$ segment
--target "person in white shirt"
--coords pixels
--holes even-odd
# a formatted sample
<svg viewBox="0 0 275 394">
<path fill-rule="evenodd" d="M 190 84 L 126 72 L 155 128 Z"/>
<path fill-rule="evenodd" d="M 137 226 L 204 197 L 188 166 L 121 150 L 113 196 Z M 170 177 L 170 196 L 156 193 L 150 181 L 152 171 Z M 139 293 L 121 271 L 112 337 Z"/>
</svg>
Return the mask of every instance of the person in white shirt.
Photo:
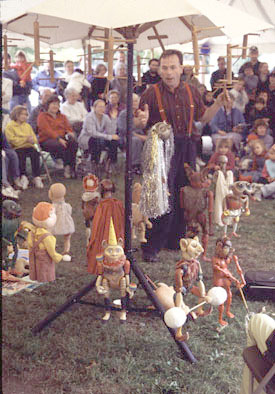
<svg viewBox="0 0 275 394">
<path fill-rule="evenodd" d="M 244 88 L 245 84 L 243 77 L 239 77 L 237 81 L 233 84 L 233 88 L 230 91 L 234 98 L 234 102 L 233 107 L 239 109 L 244 115 L 246 105 L 248 104 L 249 100 L 248 96 Z"/>
<path fill-rule="evenodd" d="M 63 104 L 62 102 L 60 109 L 61 113 L 65 115 L 72 126 L 73 130 L 75 131 L 78 136 L 82 128 L 84 120 L 88 112 L 87 111 L 83 103 L 83 102 L 78 101 L 79 97 L 79 93 L 74 89 L 72 88 L 66 88 L 64 93 L 65 95 L 66 100 Z"/>
</svg>

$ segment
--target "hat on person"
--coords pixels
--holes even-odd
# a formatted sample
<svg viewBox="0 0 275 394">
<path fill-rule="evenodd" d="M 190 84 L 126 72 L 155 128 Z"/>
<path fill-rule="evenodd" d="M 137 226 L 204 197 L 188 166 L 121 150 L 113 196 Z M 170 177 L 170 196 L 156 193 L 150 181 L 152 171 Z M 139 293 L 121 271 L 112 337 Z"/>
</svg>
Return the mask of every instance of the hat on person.
<svg viewBox="0 0 275 394">
<path fill-rule="evenodd" d="M 257 52 L 258 54 L 258 48 L 255 46 L 251 46 L 249 50 L 250 54 L 252 52 L 256 53 Z"/>
</svg>

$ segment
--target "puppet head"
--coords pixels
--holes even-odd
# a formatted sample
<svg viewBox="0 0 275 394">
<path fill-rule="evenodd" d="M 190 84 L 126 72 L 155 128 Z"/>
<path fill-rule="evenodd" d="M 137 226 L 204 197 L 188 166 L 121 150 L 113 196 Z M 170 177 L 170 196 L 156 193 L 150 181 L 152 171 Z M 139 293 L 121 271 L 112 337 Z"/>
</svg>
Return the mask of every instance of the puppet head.
<svg viewBox="0 0 275 394">
<path fill-rule="evenodd" d="M 190 261 L 190 260 L 198 258 L 200 255 L 204 250 L 199 241 L 199 239 L 196 235 L 194 238 L 184 238 L 180 239 L 180 247 L 182 252 L 182 256 L 185 260 Z"/>
<path fill-rule="evenodd" d="M 190 183 L 191 187 L 196 189 L 207 188 L 211 185 L 211 181 L 208 177 L 208 174 L 210 170 L 210 168 L 206 167 L 200 172 L 195 172 L 186 162 L 184 165 L 185 171 Z"/>
<path fill-rule="evenodd" d="M 52 204 L 45 202 L 39 202 L 33 210 L 32 220 L 33 222 L 37 227 L 41 227 L 50 230 L 56 224 L 56 220 L 57 220 L 54 207 Z"/>
<path fill-rule="evenodd" d="M 216 242 L 215 253 L 216 256 L 220 258 L 228 258 L 234 251 L 232 244 L 229 238 L 225 237 L 223 238 L 218 238 Z"/>
<path fill-rule="evenodd" d="M 251 184 L 252 183 L 250 183 L 246 181 L 235 181 L 230 187 L 230 188 L 235 196 L 237 196 L 241 198 L 244 197 L 251 195 L 251 194 L 253 191 Z"/>
<path fill-rule="evenodd" d="M 164 141 L 169 139 L 170 135 L 171 135 L 172 129 L 171 125 L 170 125 L 165 122 L 158 122 L 152 126 L 151 131 L 152 133 L 156 133 L 158 137 Z"/>
<path fill-rule="evenodd" d="M 10 220 L 15 219 L 21 216 L 22 211 L 21 206 L 17 203 L 11 200 L 5 200 L 2 205 L 2 213 L 3 217 Z"/>
<path fill-rule="evenodd" d="M 104 179 L 100 182 L 101 190 L 101 196 L 102 198 L 106 197 L 106 193 L 108 195 L 114 194 L 116 190 L 115 185 L 110 179 Z"/>
<path fill-rule="evenodd" d="M 51 201 L 53 202 L 57 202 L 64 201 L 64 198 L 66 194 L 66 187 L 61 183 L 54 183 L 56 184 L 52 184 L 49 190 L 48 195 Z"/>
<path fill-rule="evenodd" d="M 93 192 L 97 190 L 99 186 L 99 181 L 97 177 L 93 174 L 88 174 L 88 175 L 84 177 L 83 182 L 83 187 L 86 193 L 87 192 Z"/>
<path fill-rule="evenodd" d="M 104 250 L 104 266 L 106 262 L 110 269 L 111 268 L 115 268 L 122 265 L 121 263 L 125 261 L 125 256 L 123 246 L 123 240 L 120 238 L 117 242 L 117 239 L 115 231 L 113 221 L 111 216 L 110 222 L 109 233 L 108 243 L 105 239 L 102 243 L 102 246 Z"/>
</svg>

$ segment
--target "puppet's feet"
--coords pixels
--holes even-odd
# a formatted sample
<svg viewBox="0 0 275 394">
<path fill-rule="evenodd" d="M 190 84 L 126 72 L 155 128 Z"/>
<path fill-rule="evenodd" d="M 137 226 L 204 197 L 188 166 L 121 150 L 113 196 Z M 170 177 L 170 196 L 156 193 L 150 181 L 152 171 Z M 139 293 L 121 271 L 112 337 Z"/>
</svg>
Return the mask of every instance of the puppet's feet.
<svg viewBox="0 0 275 394">
<path fill-rule="evenodd" d="M 226 315 L 230 318 L 234 318 L 235 316 L 235 315 L 228 311 L 227 310 Z"/>
<path fill-rule="evenodd" d="M 235 238 L 240 238 L 241 236 L 235 232 L 232 232 L 232 236 L 237 237 Z"/>
<path fill-rule="evenodd" d="M 221 319 L 219 319 L 219 324 L 222 326 L 227 326 L 228 324 L 229 323 Z"/>
<path fill-rule="evenodd" d="M 206 262 L 210 262 L 212 260 L 205 255 L 203 255 L 202 258 L 202 260 Z"/>
<path fill-rule="evenodd" d="M 175 338 L 176 338 L 177 341 L 184 342 L 188 341 L 189 337 L 189 333 L 187 332 L 183 333 L 182 335 L 182 332 L 180 336 L 180 334 L 176 334 Z"/>
<path fill-rule="evenodd" d="M 204 309 L 200 308 L 199 309 L 197 312 L 198 317 L 204 317 L 209 315 L 209 313 L 210 315 L 213 309 L 212 305 L 211 304 L 207 310 L 202 310 Z"/>
<path fill-rule="evenodd" d="M 64 253 L 63 256 L 63 261 L 70 262 L 71 261 L 71 257 L 68 253 Z"/>
</svg>

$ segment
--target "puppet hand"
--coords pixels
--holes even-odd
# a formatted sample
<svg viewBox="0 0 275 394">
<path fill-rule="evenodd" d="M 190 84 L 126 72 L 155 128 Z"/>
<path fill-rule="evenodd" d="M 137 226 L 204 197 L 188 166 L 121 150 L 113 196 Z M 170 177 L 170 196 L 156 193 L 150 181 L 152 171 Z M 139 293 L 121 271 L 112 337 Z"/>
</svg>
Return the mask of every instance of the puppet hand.
<svg viewBox="0 0 275 394">
<path fill-rule="evenodd" d="M 99 285 L 100 286 L 96 286 L 96 289 L 99 294 L 106 294 L 107 292 L 107 291 L 103 286 Z"/>
<path fill-rule="evenodd" d="M 230 215 L 230 211 L 229 210 L 225 210 L 223 213 L 224 216 L 229 216 Z"/>
<path fill-rule="evenodd" d="M 128 287 L 127 286 L 126 290 L 129 295 L 130 300 L 134 295 L 134 291 L 132 290 Z"/>
<path fill-rule="evenodd" d="M 250 214 L 250 210 L 247 208 L 245 211 L 245 216 L 249 216 Z"/>
</svg>

